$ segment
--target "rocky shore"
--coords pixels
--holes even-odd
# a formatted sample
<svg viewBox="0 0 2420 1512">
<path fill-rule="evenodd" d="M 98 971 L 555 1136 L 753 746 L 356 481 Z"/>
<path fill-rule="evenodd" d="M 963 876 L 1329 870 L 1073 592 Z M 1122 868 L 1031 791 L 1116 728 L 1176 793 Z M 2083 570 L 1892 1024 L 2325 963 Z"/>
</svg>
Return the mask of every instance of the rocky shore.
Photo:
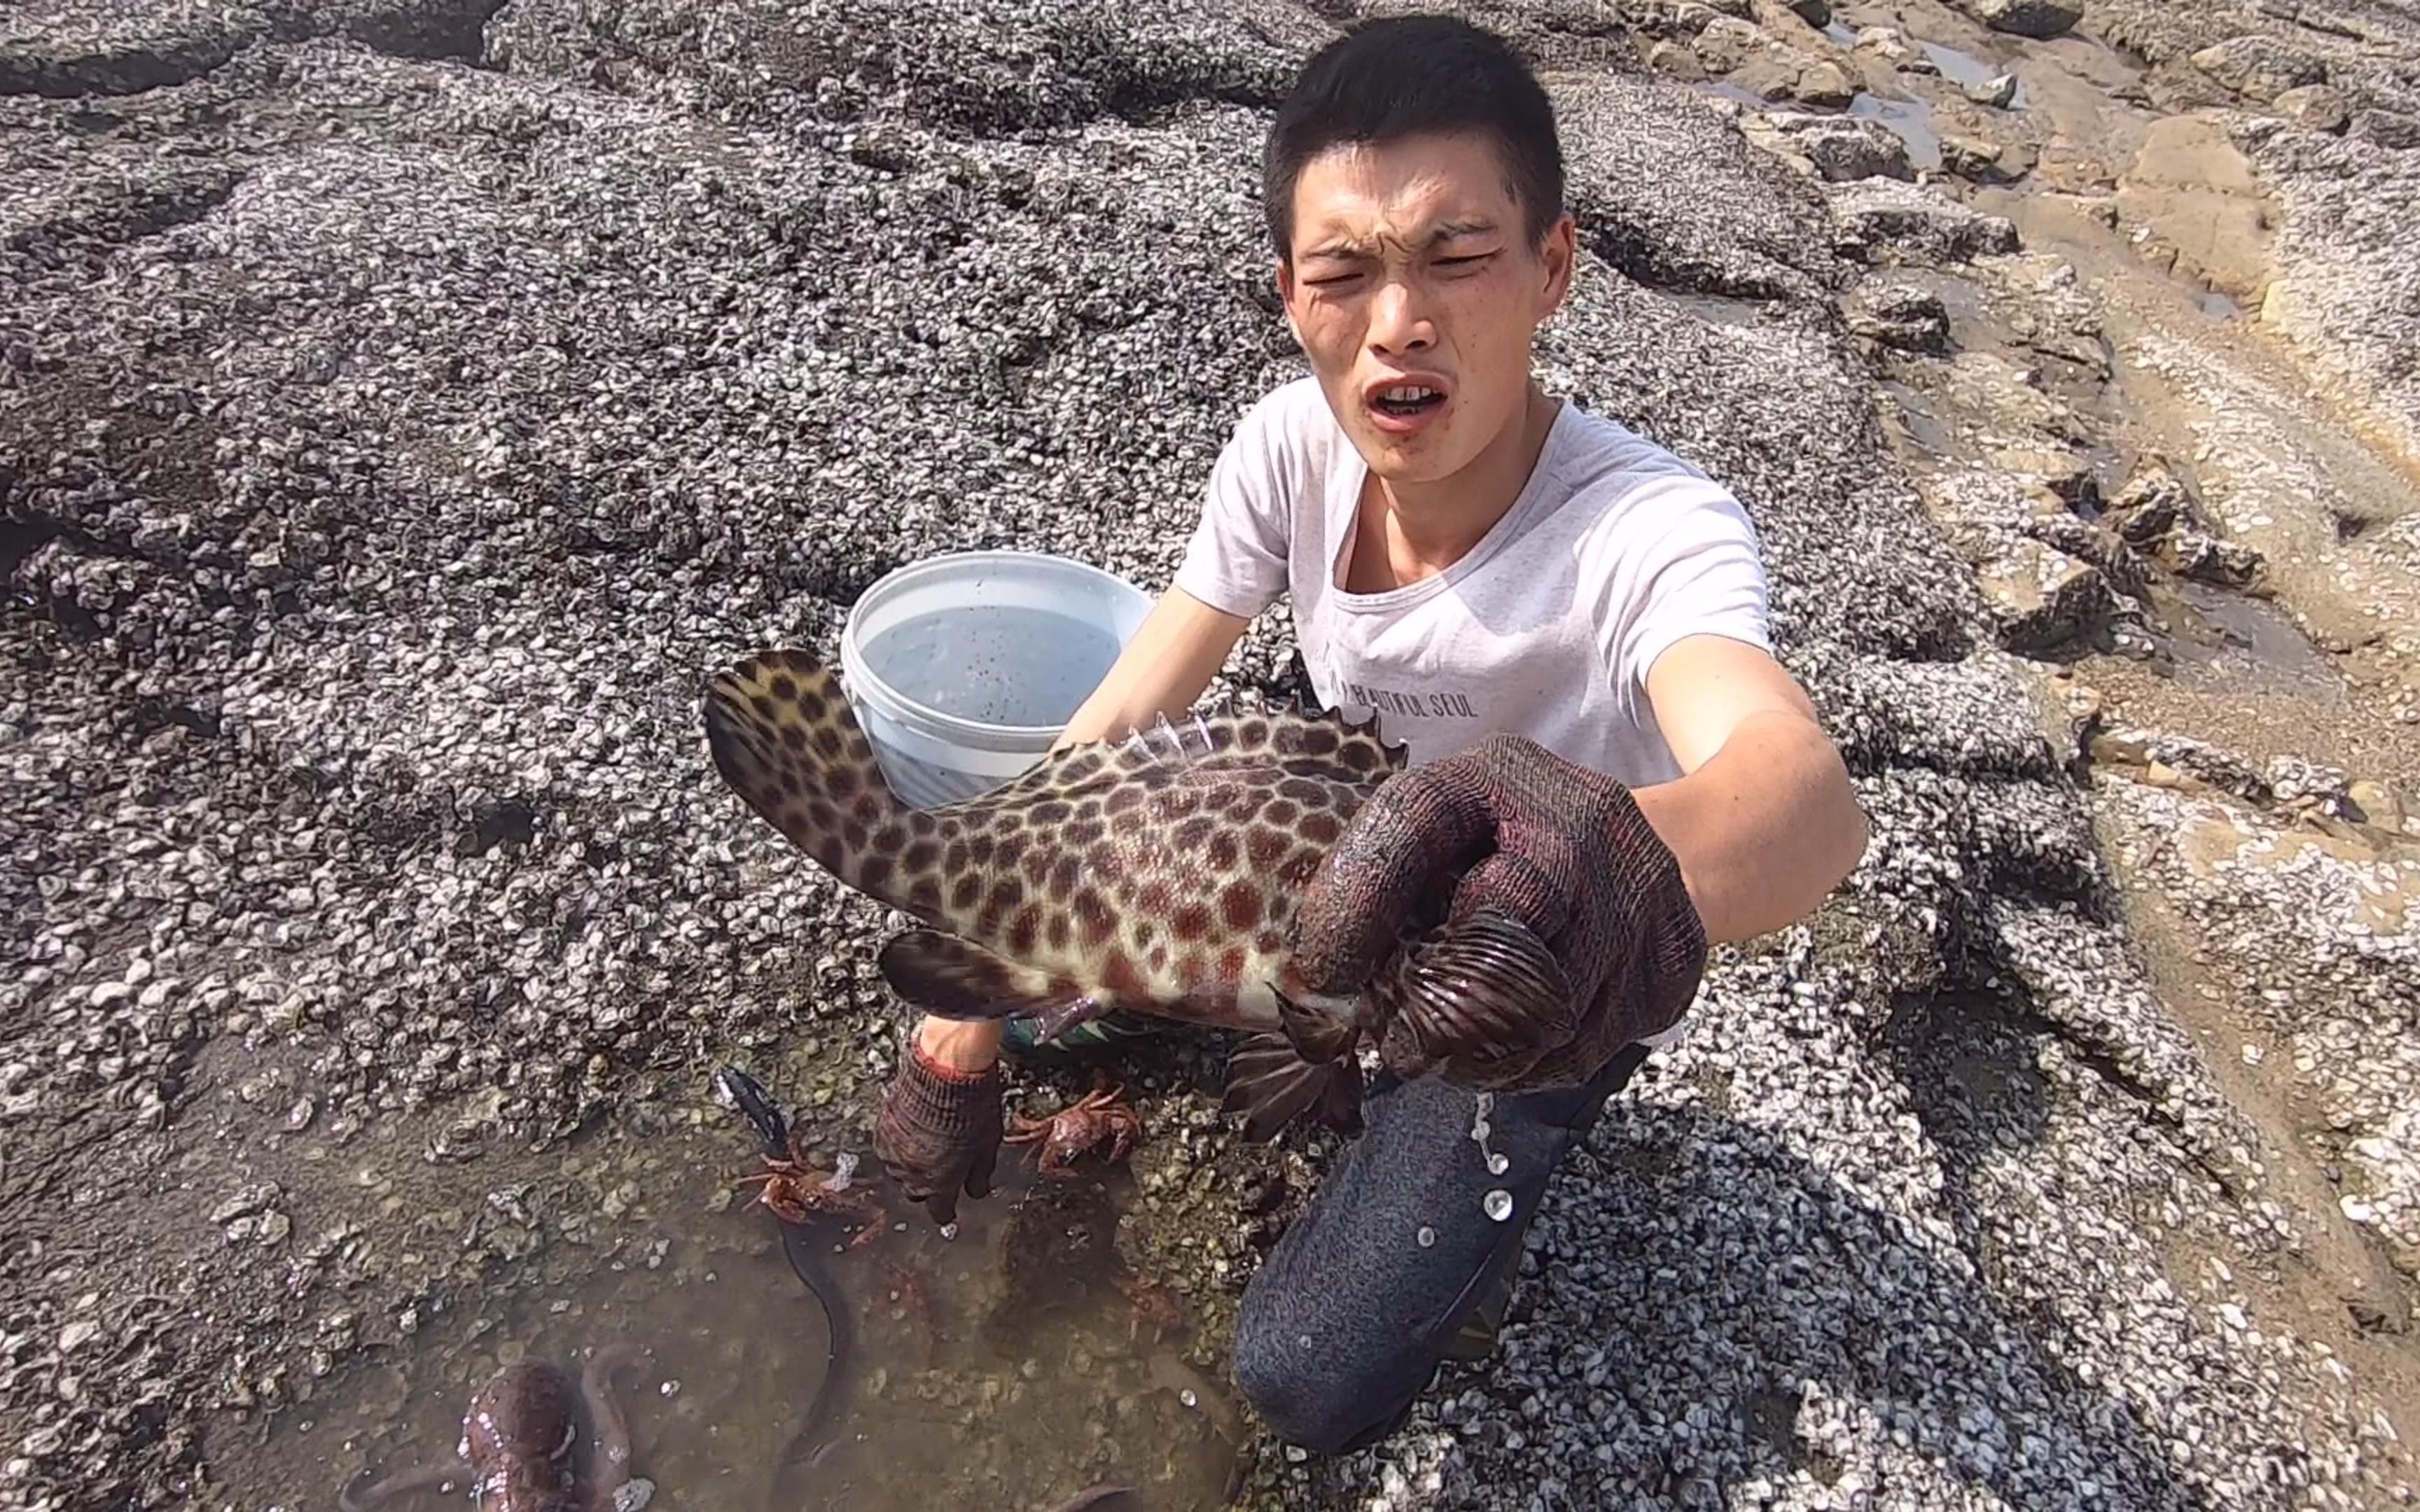
<svg viewBox="0 0 2420 1512">
<path fill-rule="evenodd" d="M 669 1505 L 753 1505 L 728 1466 L 775 1457 L 795 1386 L 796 1282 L 720 1185 L 752 1152 L 708 1080 L 736 1059 L 795 1099 L 819 1148 L 861 1150 L 898 1028 L 869 965 L 879 912 L 826 886 L 719 787 L 697 734 L 700 675 L 770 640 L 830 640 L 865 583 L 923 552 L 998 545 L 1067 551 L 1157 587 L 1233 418 L 1299 367 L 1271 297 L 1254 189 L 1260 130 L 1292 67 L 1350 8 L 508 0 L 131 6 L 61 0 L 0 17 L 0 752 L 8 971 L 0 977 L 0 1489 L 17 1507 L 319 1507 L 364 1464 L 447 1451 L 469 1376 L 565 1317 L 702 1341 L 639 1409 L 639 1461 Z M 1322 1142 L 1243 1149 L 1216 1118 L 1215 1054 L 1181 1044 L 1145 1057 L 1131 1207 L 1039 1266 L 962 1244 L 939 1273 L 964 1314 L 1015 1315 L 1113 1248 L 1199 1323 L 1182 1355 L 1123 1321 L 921 1365 L 885 1297 L 831 1505 L 1042 1505 L 1114 1468 L 1201 1506 L 1224 1491 L 1187 1435 L 1241 1449 L 1238 1502 L 1265 1507 L 2394 1507 L 2412 1500 L 2420 1284 L 2420 623 L 2414 191 L 2420 169 L 2420 23 L 2388 4 L 2221 6 L 1528 0 L 1468 8 L 1536 51 L 1563 109 L 1587 263 L 1542 358 L 1549 384 L 1679 450 L 1740 492 L 1765 535 L 1782 645 L 1846 748 L 1877 835 L 1863 866 L 1814 920 L 1717 961 L 1695 1036 L 1652 1064 L 1549 1196 L 1500 1356 L 1453 1372 L 1387 1443 L 1331 1465 L 1268 1445 L 1219 1396 L 1224 1325 L 1265 1228 L 1317 1178 Z M 1234 682 L 1292 688 L 1282 607 L 1237 654 Z M 1083 1084 L 1021 1075 L 1037 1108 Z M 1016 1257 L 1018 1217 L 974 1225 Z"/>
</svg>

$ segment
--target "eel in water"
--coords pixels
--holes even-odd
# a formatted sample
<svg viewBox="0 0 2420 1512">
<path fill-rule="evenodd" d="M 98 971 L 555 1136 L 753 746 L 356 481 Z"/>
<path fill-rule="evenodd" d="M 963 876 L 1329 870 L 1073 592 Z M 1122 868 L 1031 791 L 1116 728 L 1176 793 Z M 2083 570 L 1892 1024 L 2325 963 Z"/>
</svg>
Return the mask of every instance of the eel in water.
<svg viewBox="0 0 2420 1512">
<path fill-rule="evenodd" d="M 816 1459 L 829 1445 L 827 1432 L 849 1383 L 856 1346 L 855 1323 L 836 1283 L 824 1262 L 809 1227 L 774 1213 L 782 1232 L 783 1251 L 793 1270 L 817 1302 L 827 1323 L 828 1351 L 824 1374 L 801 1421 L 778 1464 L 783 1468 Z M 768 1159 L 786 1160 L 792 1153 L 788 1119 L 758 1082 L 738 1069 L 725 1066 L 716 1078 L 754 1130 Z"/>
</svg>

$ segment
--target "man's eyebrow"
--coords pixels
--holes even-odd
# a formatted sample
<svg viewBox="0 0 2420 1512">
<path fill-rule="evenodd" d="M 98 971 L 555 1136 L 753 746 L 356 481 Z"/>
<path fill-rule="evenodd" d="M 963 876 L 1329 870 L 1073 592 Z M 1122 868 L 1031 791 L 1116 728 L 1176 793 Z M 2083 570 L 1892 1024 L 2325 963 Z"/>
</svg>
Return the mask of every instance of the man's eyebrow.
<svg viewBox="0 0 2420 1512">
<path fill-rule="evenodd" d="M 1430 247 L 1462 238 L 1494 233 L 1498 227 L 1493 220 L 1483 217 L 1471 217 L 1444 222 L 1431 228 L 1420 240 L 1420 245 Z M 1372 249 L 1369 239 L 1342 232 L 1337 232 L 1308 246 L 1303 254 L 1304 257 L 1346 258 L 1370 255 Z"/>
</svg>

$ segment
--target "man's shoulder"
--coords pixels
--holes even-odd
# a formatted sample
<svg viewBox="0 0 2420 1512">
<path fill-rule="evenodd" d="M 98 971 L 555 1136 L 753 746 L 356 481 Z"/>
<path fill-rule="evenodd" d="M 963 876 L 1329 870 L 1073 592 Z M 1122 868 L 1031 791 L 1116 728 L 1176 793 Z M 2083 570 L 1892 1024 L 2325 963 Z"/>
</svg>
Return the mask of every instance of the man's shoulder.
<svg viewBox="0 0 2420 1512">
<path fill-rule="evenodd" d="M 1253 434 L 1294 446 L 1322 446 L 1342 436 L 1315 377 L 1306 376 L 1285 381 L 1262 393 L 1241 414 L 1234 427 L 1239 438 Z"/>
<path fill-rule="evenodd" d="M 1705 471 L 1674 452 L 1610 416 L 1585 409 L 1575 402 L 1566 401 L 1566 430 L 1558 462 L 1572 490 L 1603 490 L 1617 494 L 1631 486 L 1678 478 L 1693 480 L 1719 488 Z"/>
</svg>

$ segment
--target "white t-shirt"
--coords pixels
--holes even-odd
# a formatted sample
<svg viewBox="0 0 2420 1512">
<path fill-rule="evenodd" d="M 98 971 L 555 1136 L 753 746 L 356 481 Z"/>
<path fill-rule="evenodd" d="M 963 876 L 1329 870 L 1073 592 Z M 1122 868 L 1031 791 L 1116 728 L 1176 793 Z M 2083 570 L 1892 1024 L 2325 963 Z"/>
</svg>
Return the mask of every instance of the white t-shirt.
<svg viewBox="0 0 2420 1512">
<path fill-rule="evenodd" d="M 1735 498 L 1695 468 L 1614 422 L 1562 405 L 1531 477 L 1509 511 L 1472 550 L 1442 574 L 1383 594 L 1352 594 L 1338 586 L 1354 540 L 1366 466 L 1309 377 L 1276 389 L 1248 411 L 1213 469 L 1202 516 L 1174 583 L 1207 605 L 1249 619 L 1289 592 L 1298 642 L 1320 700 L 1358 718 L 1376 711 L 1386 738 L 1407 740 L 1413 763 L 1437 759 L 1497 731 L 1522 733 L 1568 760 L 1638 787 L 1682 775 L 1645 698 L 1646 671 L 1680 638 L 1713 633 L 1770 649 L 1767 588 L 1752 521 Z"/>
</svg>

